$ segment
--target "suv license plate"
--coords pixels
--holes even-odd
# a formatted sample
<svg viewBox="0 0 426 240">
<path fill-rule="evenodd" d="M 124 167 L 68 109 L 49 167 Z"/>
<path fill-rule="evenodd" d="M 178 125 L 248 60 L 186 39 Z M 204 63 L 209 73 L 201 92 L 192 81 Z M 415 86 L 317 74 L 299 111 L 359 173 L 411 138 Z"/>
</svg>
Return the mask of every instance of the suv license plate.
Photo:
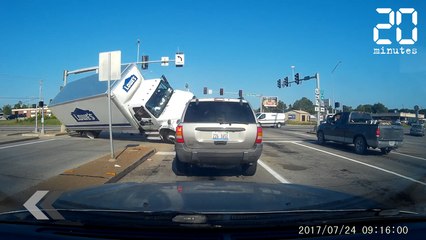
<svg viewBox="0 0 426 240">
<path fill-rule="evenodd" d="M 212 140 L 215 141 L 228 141 L 229 139 L 229 132 L 212 132 Z"/>
</svg>

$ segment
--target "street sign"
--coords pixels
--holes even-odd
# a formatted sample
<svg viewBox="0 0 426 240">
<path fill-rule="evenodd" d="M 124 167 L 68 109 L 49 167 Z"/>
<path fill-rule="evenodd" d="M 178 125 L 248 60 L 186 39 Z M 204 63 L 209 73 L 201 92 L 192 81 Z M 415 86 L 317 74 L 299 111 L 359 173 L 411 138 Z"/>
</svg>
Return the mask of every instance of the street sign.
<svg viewBox="0 0 426 240">
<path fill-rule="evenodd" d="M 315 95 L 319 95 L 320 93 L 318 88 L 315 88 Z"/>
<path fill-rule="evenodd" d="M 325 108 L 323 107 L 321 107 L 321 112 L 325 112 Z"/>
<path fill-rule="evenodd" d="M 319 111 L 319 107 L 317 106 L 315 106 L 315 112 L 318 112 Z"/>
<path fill-rule="evenodd" d="M 99 54 L 99 81 L 117 80 L 121 78 L 121 51 L 113 51 L 111 52 L 103 52 Z"/>
<path fill-rule="evenodd" d="M 161 66 L 169 66 L 169 57 L 161 57 Z"/>
<path fill-rule="evenodd" d="M 182 53 L 176 53 L 175 58 L 175 63 L 176 67 L 183 67 L 184 63 L 184 54 Z"/>
<path fill-rule="evenodd" d="M 319 99 L 315 99 L 315 105 L 318 106 L 320 105 Z"/>
</svg>

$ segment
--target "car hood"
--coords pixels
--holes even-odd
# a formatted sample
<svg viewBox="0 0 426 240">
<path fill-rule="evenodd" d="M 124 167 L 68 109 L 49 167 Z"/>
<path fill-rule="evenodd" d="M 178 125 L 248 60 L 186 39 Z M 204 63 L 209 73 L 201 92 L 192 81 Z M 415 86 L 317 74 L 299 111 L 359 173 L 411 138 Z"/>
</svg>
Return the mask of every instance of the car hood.
<svg viewBox="0 0 426 240">
<path fill-rule="evenodd" d="M 324 189 L 294 184 L 271 184 L 240 182 L 223 182 L 209 181 L 207 182 L 186 182 L 164 183 L 116 183 L 82 189 L 63 193 L 52 205 L 57 209 L 91 209 L 154 212 L 162 212 L 166 211 L 181 212 L 213 213 L 218 212 L 256 212 L 289 211 L 293 210 L 354 209 L 359 208 L 368 209 L 381 207 L 376 202 L 360 197 Z"/>
</svg>

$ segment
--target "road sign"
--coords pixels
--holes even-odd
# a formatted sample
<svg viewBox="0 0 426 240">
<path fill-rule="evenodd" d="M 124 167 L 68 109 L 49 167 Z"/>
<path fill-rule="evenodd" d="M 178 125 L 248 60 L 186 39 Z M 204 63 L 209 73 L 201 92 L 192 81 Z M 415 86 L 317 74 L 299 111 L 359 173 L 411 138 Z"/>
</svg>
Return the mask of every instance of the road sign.
<svg viewBox="0 0 426 240">
<path fill-rule="evenodd" d="M 175 58 L 175 63 L 176 67 L 182 67 L 184 64 L 184 54 L 182 53 L 176 53 Z"/>
<path fill-rule="evenodd" d="M 318 106 L 320 105 L 320 103 L 319 99 L 315 99 L 315 105 Z"/>
<path fill-rule="evenodd" d="M 319 89 L 317 88 L 315 88 L 315 95 L 319 95 L 320 93 Z"/>
<path fill-rule="evenodd" d="M 321 112 L 325 112 L 325 108 L 323 107 L 321 107 Z"/>
<path fill-rule="evenodd" d="M 111 52 L 103 52 L 99 54 L 99 81 L 117 80 L 121 78 L 121 51 L 113 51 Z"/>
<path fill-rule="evenodd" d="M 161 57 L 161 66 L 169 66 L 169 57 Z"/>
<path fill-rule="evenodd" d="M 319 107 L 317 106 L 315 106 L 315 112 L 318 112 L 319 111 Z"/>
</svg>

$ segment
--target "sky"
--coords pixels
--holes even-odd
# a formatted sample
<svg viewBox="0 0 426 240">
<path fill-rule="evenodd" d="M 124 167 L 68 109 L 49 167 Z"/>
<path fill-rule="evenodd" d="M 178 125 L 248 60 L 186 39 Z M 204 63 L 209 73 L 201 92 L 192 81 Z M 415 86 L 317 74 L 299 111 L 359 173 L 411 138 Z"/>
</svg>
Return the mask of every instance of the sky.
<svg viewBox="0 0 426 240">
<path fill-rule="evenodd" d="M 380 102 L 389 108 L 413 108 L 414 104 L 426 109 L 426 5 L 423 0 L 359 0 L 355 1 L 333 0 L 217 0 L 213 1 L 169 0 L 156 1 L 134 0 L 115 1 L 109 0 L 26 0 L 0 1 L 0 104 L 35 103 L 30 97 L 38 98 L 41 79 L 45 103 L 55 97 L 63 83 L 63 70 L 74 70 L 98 65 L 99 52 L 121 50 L 122 62 L 133 62 L 137 60 L 137 40 L 140 39 L 140 55 L 149 55 L 150 60 L 159 60 L 163 55 L 172 58 L 177 51 L 185 52 L 185 64 L 184 68 L 164 67 L 157 64 L 150 64 L 148 69 L 143 71 L 145 78 L 157 78 L 164 74 L 175 89 L 184 89 L 186 83 L 195 95 L 203 97 L 203 87 L 208 87 L 218 94 L 220 88 L 224 88 L 225 92 L 242 92 L 268 96 L 276 96 L 288 105 L 303 97 L 314 100 L 315 80 L 304 81 L 299 85 L 293 84 L 285 88 L 277 88 L 277 80 L 286 77 L 292 78 L 292 65 L 302 78 L 319 72 L 321 89 L 325 97 L 353 107 Z M 389 39 L 393 44 L 381 46 L 374 41 L 373 28 L 390 22 L 390 15 L 394 18 L 394 24 L 388 29 L 379 29 L 379 39 Z M 399 26 L 397 11 L 402 8 L 414 8 L 417 13 L 417 25 L 412 24 L 413 14 L 401 14 Z M 400 39 L 412 39 L 417 35 L 412 45 L 401 45 L 396 37 L 398 26 L 402 33 Z M 373 54 L 375 48 L 398 49 L 400 54 Z M 259 97 L 246 97 L 255 108 L 259 107 Z M 380 14 L 375 10 L 379 8 L 391 8 L 394 14 Z M 68 79 L 72 81 L 82 77 L 74 75 Z M 413 27 L 417 27 L 417 34 L 412 34 Z M 230 93 L 225 97 L 236 97 Z M 405 54 L 400 53 L 403 46 Z M 411 49 L 408 55 L 406 49 Z"/>
</svg>

